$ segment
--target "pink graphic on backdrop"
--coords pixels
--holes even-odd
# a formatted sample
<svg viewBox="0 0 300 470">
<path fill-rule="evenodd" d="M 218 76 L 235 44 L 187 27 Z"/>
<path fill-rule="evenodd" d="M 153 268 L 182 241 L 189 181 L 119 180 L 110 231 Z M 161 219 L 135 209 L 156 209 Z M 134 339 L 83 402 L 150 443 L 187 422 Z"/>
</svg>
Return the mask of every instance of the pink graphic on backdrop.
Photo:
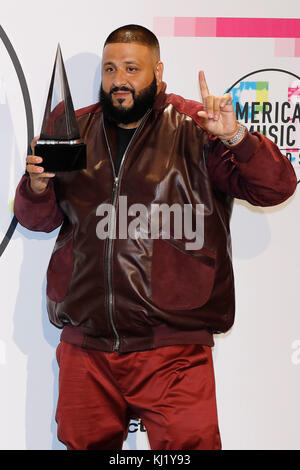
<svg viewBox="0 0 300 470">
<path fill-rule="evenodd" d="M 251 38 L 275 38 L 275 56 L 280 57 L 300 57 L 300 19 L 286 18 L 218 18 L 214 17 L 210 18 L 192 17 L 154 17 L 154 31 L 158 36 L 195 37 L 223 37 L 232 38 L 236 37 Z"/>
<path fill-rule="evenodd" d="M 291 98 L 293 97 L 297 97 L 295 99 L 296 101 L 300 101 L 300 87 L 296 86 L 298 87 L 289 87 L 288 90 L 288 101 L 291 102 Z"/>
<path fill-rule="evenodd" d="M 278 57 L 294 57 L 295 55 L 295 39 L 291 38 L 276 38 L 275 41 L 275 56 Z"/>
<path fill-rule="evenodd" d="M 199 36 L 206 37 L 216 37 L 217 31 L 217 18 L 196 18 L 196 36 L 199 37 Z"/>
<path fill-rule="evenodd" d="M 300 102 L 300 87 L 298 86 L 294 86 L 296 87 L 289 87 L 288 90 L 288 102 Z M 299 152 L 299 150 L 298 148 L 295 148 L 291 149 L 287 149 L 288 152 Z M 293 119 L 291 116 L 290 119 L 291 123 L 293 120 Z"/>
<path fill-rule="evenodd" d="M 167 36 L 165 37 L 170 37 L 174 36 L 175 32 L 175 18 L 173 17 L 155 17 L 153 22 L 154 26 L 154 30 L 157 35 L 162 37 Z"/>
<path fill-rule="evenodd" d="M 196 35 L 196 22 L 197 18 L 193 17 L 188 17 L 182 18 L 178 17 L 180 18 L 175 18 L 175 26 L 174 35 L 177 36 L 182 37 L 186 37 L 190 36 L 191 37 L 195 37 Z"/>
<path fill-rule="evenodd" d="M 300 19 L 262 18 L 217 18 L 217 37 L 244 37 L 248 38 L 252 37 L 265 38 L 300 38 Z"/>
<path fill-rule="evenodd" d="M 295 41 L 295 57 L 300 57 L 300 39 L 298 38 L 296 38 Z"/>
<path fill-rule="evenodd" d="M 206 35 L 218 37 L 245 37 L 249 38 L 253 37 L 262 38 L 300 38 L 300 19 L 263 18 L 212 18 L 190 17 L 176 17 L 172 18 L 156 17 L 154 20 L 155 31 L 159 31 L 165 35 L 164 26 L 169 30 L 171 19 L 175 24 L 174 31 L 168 31 L 168 35 L 170 32 L 176 36 L 183 36 L 206 37 Z"/>
</svg>

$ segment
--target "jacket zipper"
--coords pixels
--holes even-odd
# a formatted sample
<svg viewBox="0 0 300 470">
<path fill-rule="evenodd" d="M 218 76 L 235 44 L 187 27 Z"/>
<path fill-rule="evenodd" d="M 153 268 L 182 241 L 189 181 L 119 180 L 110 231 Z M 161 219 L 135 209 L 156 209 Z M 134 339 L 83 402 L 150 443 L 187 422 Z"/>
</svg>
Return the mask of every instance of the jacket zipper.
<svg viewBox="0 0 300 470">
<path fill-rule="evenodd" d="M 108 296 L 108 308 L 110 323 L 112 327 L 115 337 L 115 342 L 113 347 L 113 351 L 119 350 L 120 344 L 120 338 L 114 322 L 113 315 L 113 300 L 112 277 L 112 260 L 113 236 L 115 232 L 116 228 L 116 216 L 112 223 L 110 220 L 110 230 L 109 237 L 107 241 L 106 256 L 106 270 L 107 274 Z M 116 175 L 115 168 L 107 135 L 104 123 L 104 119 L 102 120 L 102 124 L 107 147 L 108 149 L 109 157 L 111 162 L 114 179 L 112 199 L 112 203 L 114 210 L 114 214 L 116 214 L 116 209 L 120 179 L 121 170 L 131 144 L 136 135 L 140 131 L 144 124 L 151 110 L 148 110 L 144 116 L 141 122 L 135 131 L 129 142 L 123 155 L 121 161 L 119 168 L 118 175 Z"/>
</svg>

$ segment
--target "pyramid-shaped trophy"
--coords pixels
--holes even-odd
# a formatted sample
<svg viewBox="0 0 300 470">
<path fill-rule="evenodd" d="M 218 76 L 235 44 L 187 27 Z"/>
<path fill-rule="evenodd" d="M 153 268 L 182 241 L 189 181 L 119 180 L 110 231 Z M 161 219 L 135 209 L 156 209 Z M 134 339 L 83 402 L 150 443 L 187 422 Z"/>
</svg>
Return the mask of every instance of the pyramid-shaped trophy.
<svg viewBox="0 0 300 470">
<path fill-rule="evenodd" d="M 35 148 L 34 154 L 42 157 L 44 161 L 40 164 L 46 171 L 53 172 L 62 172 L 80 170 L 86 168 L 86 146 L 80 136 L 79 129 L 75 114 L 65 69 L 61 52 L 60 45 L 58 46 L 46 106 L 40 135 Z"/>
</svg>

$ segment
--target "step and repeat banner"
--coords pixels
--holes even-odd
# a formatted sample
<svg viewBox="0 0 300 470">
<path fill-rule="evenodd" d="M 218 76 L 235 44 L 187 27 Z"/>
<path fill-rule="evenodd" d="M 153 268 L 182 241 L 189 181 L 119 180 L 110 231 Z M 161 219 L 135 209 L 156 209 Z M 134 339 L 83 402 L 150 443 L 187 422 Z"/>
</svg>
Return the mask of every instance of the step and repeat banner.
<svg viewBox="0 0 300 470">
<path fill-rule="evenodd" d="M 56 438 L 55 410 L 57 398 L 58 376 L 55 349 L 59 341 L 60 331 L 50 324 L 47 317 L 45 293 L 45 274 L 58 231 L 47 234 L 30 232 L 19 225 L 13 215 L 13 201 L 15 189 L 23 173 L 30 141 L 40 130 L 56 49 L 60 42 L 75 108 L 83 107 L 96 102 L 101 78 L 100 69 L 103 41 L 113 29 L 128 23 L 140 24 L 154 31 L 160 42 L 167 91 L 195 100 L 201 99 L 196 75 L 200 69 L 204 70 L 211 93 L 219 95 L 229 91 L 232 96 L 237 116 L 250 130 L 262 132 L 275 142 L 293 165 L 300 181 L 300 5 L 298 0 L 275 3 L 271 0 L 240 3 L 216 1 L 210 5 L 196 0 L 185 2 L 174 0 L 148 2 L 131 0 L 130 4 L 117 0 L 111 5 L 101 0 L 72 0 L 46 2 L 33 0 L 25 2 L 3 0 L 1 7 L 0 42 L 0 131 L 1 140 L 0 225 L 1 326 L 0 331 L 0 449 L 66 449 Z M 236 285 L 236 322 L 227 334 L 215 336 L 214 357 L 219 420 L 223 449 L 300 449 L 299 423 L 300 361 L 300 317 L 299 294 L 300 266 L 300 198 L 298 188 L 295 194 L 283 204 L 270 208 L 253 207 L 242 201 L 236 200 L 231 224 Z M 132 420 L 124 449 L 149 449 L 146 430 L 141 421 Z"/>
</svg>

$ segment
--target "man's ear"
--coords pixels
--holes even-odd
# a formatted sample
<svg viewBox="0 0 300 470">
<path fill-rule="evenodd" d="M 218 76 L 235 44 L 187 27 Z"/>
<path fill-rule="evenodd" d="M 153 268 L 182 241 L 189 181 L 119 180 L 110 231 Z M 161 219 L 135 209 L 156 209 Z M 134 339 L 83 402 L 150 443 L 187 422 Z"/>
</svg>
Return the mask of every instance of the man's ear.
<svg viewBox="0 0 300 470">
<path fill-rule="evenodd" d="M 157 85 L 158 91 L 159 93 L 162 84 L 163 72 L 164 67 L 162 62 L 160 61 L 158 61 L 155 66 L 154 72 L 155 74 Z"/>
</svg>

